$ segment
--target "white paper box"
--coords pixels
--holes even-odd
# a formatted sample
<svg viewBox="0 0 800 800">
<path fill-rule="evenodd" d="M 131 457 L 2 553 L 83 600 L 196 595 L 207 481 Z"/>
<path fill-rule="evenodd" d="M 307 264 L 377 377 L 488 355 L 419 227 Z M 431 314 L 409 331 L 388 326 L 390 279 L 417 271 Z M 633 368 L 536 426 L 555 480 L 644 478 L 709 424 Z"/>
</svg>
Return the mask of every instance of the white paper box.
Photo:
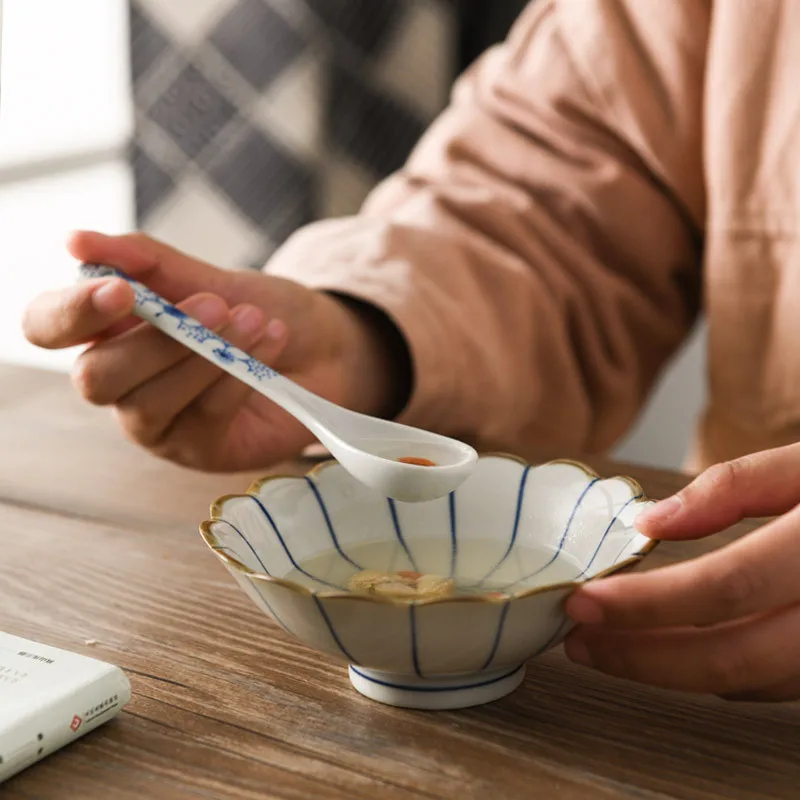
<svg viewBox="0 0 800 800">
<path fill-rule="evenodd" d="M 132 687 L 120 668 L 104 662 L 0 632 L 0 783 L 8 778 L 114 717 L 130 700 Z"/>
</svg>

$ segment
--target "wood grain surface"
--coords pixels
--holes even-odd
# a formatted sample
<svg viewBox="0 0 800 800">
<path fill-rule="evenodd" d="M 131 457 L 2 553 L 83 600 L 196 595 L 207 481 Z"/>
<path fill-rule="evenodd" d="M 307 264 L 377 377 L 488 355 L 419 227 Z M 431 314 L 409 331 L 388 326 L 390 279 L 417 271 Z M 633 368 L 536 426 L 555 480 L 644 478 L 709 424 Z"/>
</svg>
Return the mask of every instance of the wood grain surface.
<svg viewBox="0 0 800 800">
<path fill-rule="evenodd" d="M 254 798 L 406 798 L 596 800 L 619 798 L 686 798 L 692 800 L 755 800 L 800 798 L 800 708 L 796 705 L 741 705 L 647 689 L 574 667 L 557 651 L 532 662 L 524 685 L 508 698 L 481 708 L 457 712 L 413 712 L 388 708 L 362 698 L 351 689 L 343 665 L 311 651 L 285 635 L 247 599 L 201 541 L 196 529 L 216 495 L 245 489 L 254 476 L 212 476 L 193 473 L 156 460 L 124 442 L 105 411 L 82 405 L 61 375 L 0 366 L 0 629 L 110 661 L 124 667 L 133 685 L 134 699 L 118 718 L 1 786 L 0 799 Z M 604 473 L 623 471 L 638 478 L 653 497 L 664 496 L 686 480 L 678 475 L 604 463 L 597 464 Z M 752 529 L 754 522 L 700 544 L 661 546 L 649 566 L 694 555 Z M 302 471 L 300 462 L 280 470 Z"/>
</svg>

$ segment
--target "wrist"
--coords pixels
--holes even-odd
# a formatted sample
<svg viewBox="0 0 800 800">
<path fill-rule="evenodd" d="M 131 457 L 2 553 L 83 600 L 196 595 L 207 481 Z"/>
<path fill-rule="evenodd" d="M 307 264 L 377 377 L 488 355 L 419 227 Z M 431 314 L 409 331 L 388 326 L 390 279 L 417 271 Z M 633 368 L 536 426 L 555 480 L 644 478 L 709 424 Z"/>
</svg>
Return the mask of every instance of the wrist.
<svg viewBox="0 0 800 800">
<path fill-rule="evenodd" d="M 328 296 L 340 307 L 345 316 L 347 334 L 344 338 L 343 362 L 348 384 L 347 405 L 355 410 L 378 417 L 390 419 L 396 417 L 406 406 L 411 394 L 413 375 L 411 358 L 408 346 L 402 334 L 390 318 L 378 308 L 368 303 L 346 295 L 328 292 Z"/>
</svg>

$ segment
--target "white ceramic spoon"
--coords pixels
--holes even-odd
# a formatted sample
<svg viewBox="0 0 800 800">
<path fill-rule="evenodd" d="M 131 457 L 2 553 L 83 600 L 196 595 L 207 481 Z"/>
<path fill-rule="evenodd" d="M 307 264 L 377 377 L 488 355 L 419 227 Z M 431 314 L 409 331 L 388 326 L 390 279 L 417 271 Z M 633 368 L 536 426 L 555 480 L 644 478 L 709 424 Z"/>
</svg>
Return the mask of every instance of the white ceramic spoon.
<svg viewBox="0 0 800 800">
<path fill-rule="evenodd" d="M 79 268 L 83 279 L 117 277 L 126 280 L 134 290 L 136 301 L 134 313 L 163 332 L 273 401 L 307 427 L 330 452 L 357 480 L 389 497 L 406 502 L 428 501 L 445 495 L 457 488 L 472 472 L 477 462 L 477 453 L 472 447 L 453 439 L 390 421 L 378 419 L 340 407 L 312 393 L 286 378 L 213 332 L 140 283 L 118 270 L 104 266 L 84 264 Z M 422 466 L 400 462 L 396 459 L 408 457 L 433 461 L 437 466 Z"/>
</svg>

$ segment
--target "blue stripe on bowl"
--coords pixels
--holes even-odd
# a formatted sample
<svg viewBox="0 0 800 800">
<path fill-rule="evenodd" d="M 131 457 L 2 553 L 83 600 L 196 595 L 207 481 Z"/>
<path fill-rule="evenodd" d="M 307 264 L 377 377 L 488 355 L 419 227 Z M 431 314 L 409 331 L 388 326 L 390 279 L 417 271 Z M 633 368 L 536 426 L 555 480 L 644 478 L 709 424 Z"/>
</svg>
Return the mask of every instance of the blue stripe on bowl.
<svg viewBox="0 0 800 800">
<path fill-rule="evenodd" d="M 540 648 L 530 657 L 534 658 L 541 655 L 549 649 L 559 637 L 561 634 L 571 623 L 570 619 L 566 619 L 559 622 L 554 632 L 541 648 Z"/>
<path fill-rule="evenodd" d="M 632 541 L 636 538 L 634 537 L 625 542 L 611 563 L 613 565 L 617 564 L 620 560 L 624 552 L 630 545 Z M 636 557 L 644 555 L 643 551 L 639 550 L 632 553 L 629 557 Z"/>
<path fill-rule="evenodd" d="M 359 664 L 353 658 L 343 644 L 335 629 L 335 628 L 320 599 L 315 593 L 313 597 L 321 616 L 327 627 L 337 647 L 348 661 L 352 664 Z"/>
<path fill-rule="evenodd" d="M 576 502 L 572 510 L 564 530 L 562 534 L 556 551 L 546 563 L 533 572 L 503 587 L 505 589 L 511 586 L 519 584 L 529 580 L 542 572 L 546 569 L 558 558 L 562 551 L 572 524 L 578 510 L 584 499 L 592 488 L 601 480 L 598 478 L 593 478 L 587 485 L 581 493 Z"/>
<path fill-rule="evenodd" d="M 363 570 L 364 568 L 347 555 L 342 548 L 339 541 L 323 498 L 316 484 L 310 477 L 306 476 L 305 480 L 312 492 L 323 516 L 328 531 L 334 546 L 339 555 L 352 566 L 359 570 Z"/>
<path fill-rule="evenodd" d="M 414 663 L 414 674 L 419 678 L 425 678 L 419 665 L 419 652 L 417 648 L 417 610 L 414 604 L 410 603 L 408 607 L 408 617 L 411 628 L 411 657 Z"/>
<path fill-rule="evenodd" d="M 510 606 L 510 601 L 506 601 L 503 606 L 500 613 L 497 630 L 493 642 L 490 652 L 485 662 L 481 668 L 482 671 L 487 669 L 495 657 L 500 643 L 505 622 Z"/>
<path fill-rule="evenodd" d="M 212 522 L 225 524 L 233 530 L 244 542 L 250 551 L 256 559 L 266 575 L 270 575 L 271 574 L 255 549 L 242 532 L 232 523 L 226 519 L 222 518 L 217 518 Z M 241 560 L 239 555 L 235 551 L 230 548 L 224 547 L 218 547 L 217 549 L 226 550 L 234 555 L 239 560 Z"/>
<path fill-rule="evenodd" d="M 263 594 L 263 593 L 254 586 L 252 586 L 262 600 L 268 611 L 278 625 L 288 634 L 294 636 L 293 632 L 286 625 Z M 238 559 L 239 557 L 237 553 L 233 549 L 226 546 L 217 546 L 216 549 L 230 553 Z"/>
<path fill-rule="evenodd" d="M 455 499 L 456 501 L 456 492 L 451 492 L 448 498 L 449 514 L 451 545 L 451 551 L 450 570 L 449 577 L 452 579 L 455 575 L 456 565 L 458 552 L 457 531 L 457 521 Z"/>
<path fill-rule="evenodd" d="M 398 513 L 395 501 L 391 498 L 387 498 L 388 505 L 391 517 L 396 538 L 405 552 L 414 571 L 418 572 L 420 571 L 404 537 L 401 527 Z"/>
<path fill-rule="evenodd" d="M 527 482 L 531 468 L 528 464 L 521 473 L 517 496 L 515 513 L 513 525 L 509 543 L 506 550 L 500 559 L 484 576 L 475 586 L 480 586 L 494 574 L 505 562 L 512 551 L 518 535 L 521 515 Z"/>
<path fill-rule="evenodd" d="M 437 693 L 464 690 L 478 688 L 490 685 L 507 679 L 517 674 L 526 665 L 522 664 L 501 675 L 481 681 L 459 685 L 443 686 L 414 686 L 392 682 L 374 677 L 366 674 L 363 671 L 351 666 L 351 669 L 360 677 L 372 683 L 390 688 L 413 692 Z"/>
<path fill-rule="evenodd" d="M 412 602 L 409 606 L 409 615 L 412 657 L 415 674 L 420 678 L 425 677 L 420 668 L 417 637 L 416 616 L 416 610 L 415 606 Z"/>
<path fill-rule="evenodd" d="M 619 509 L 613 517 L 606 528 L 596 548 L 589 561 L 581 572 L 576 576 L 575 581 L 585 577 L 595 560 L 612 528 L 623 512 L 629 505 L 643 496 L 640 494 L 628 499 Z"/>
<path fill-rule="evenodd" d="M 262 592 L 258 592 L 268 611 L 278 625 L 289 635 L 297 638 L 293 632 L 276 612 L 274 608 L 264 596 Z"/>
<path fill-rule="evenodd" d="M 257 505 L 271 526 L 278 540 L 291 564 L 301 573 L 312 580 L 329 587 L 342 591 L 347 591 L 346 588 L 329 582 L 318 577 L 308 572 L 299 565 L 292 555 L 272 516 L 264 505 L 256 495 L 248 495 Z"/>
</svg>

